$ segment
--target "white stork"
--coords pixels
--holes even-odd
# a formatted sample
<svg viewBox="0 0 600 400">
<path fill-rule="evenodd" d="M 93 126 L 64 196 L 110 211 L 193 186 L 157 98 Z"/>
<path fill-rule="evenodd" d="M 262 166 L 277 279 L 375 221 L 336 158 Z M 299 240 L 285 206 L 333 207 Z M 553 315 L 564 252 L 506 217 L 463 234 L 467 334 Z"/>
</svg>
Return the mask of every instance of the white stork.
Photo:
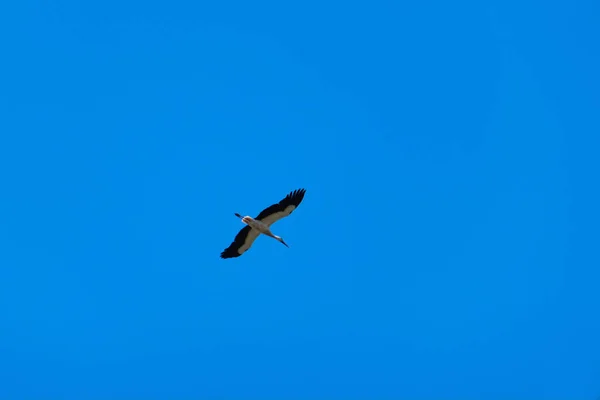
<svg viewBox="0 0 600 400">
<path fill-rule="evenodd" d="M 221 258 L 231 258 L 240 256 L 249 249 L 254 241 L 261 233 L 276 239 L 287 247 L 289 247 L 281 237 L 273 234 L 270 230 L 270 226 L 277 221 L 290 215 L 299 205 L 303 199 L 306 191 L 305 189 L 299 189 L 291 192 L 281 201 L 266 208 L 255 218 L 248 216 L 243 217 L 237 213 L 234 214 L 243 221 L 247 226 L 241 229 L 230 246 L 221 253 Z"/>
</svg>

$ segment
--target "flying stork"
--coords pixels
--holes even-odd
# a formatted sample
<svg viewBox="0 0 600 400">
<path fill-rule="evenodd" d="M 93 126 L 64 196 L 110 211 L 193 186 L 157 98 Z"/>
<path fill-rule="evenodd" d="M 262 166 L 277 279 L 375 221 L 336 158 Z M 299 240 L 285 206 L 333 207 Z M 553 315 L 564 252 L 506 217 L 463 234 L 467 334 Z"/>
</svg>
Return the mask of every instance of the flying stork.
<svg viewBox="0 0 600 400">
<path fill-rule="evenodd" d="M 243 221 L 247 226 L 241 229 L 230 246 L 221 253 L 221 258 L 226 259 L 240 256 L 249 249 L 254 241 L 261 233 L 276 239 L 287 247 L 289 247 L 282 238 L 272 233 L 270 229 L 271 225 L 281 219 L 290 215 L 299 205 L 303 199 L 306 191 L 305 189 L 299 189 L 291 192 L 281 201 L 266 208 L 255 218 L 248 216 L 243 217 L 237 213 L 234 214 Z"/>
</svg>

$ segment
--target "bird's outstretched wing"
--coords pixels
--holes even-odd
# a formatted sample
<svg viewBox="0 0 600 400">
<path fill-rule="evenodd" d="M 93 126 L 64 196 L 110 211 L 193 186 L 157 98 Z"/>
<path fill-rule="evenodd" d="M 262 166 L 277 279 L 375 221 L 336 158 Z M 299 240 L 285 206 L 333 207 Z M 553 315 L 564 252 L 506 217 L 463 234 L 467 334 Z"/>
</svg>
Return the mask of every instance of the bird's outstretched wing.
<svg viewBox="0 0 600 400">
<path fill-rule="evenodd" d="M 239 231 L 231 245 L 227 248 L 221 253 L 220 257 L 225 259 L 228 258 L 239 257 L 246 251 L 250 248 L 255 239 L 259 236 L 260 232 L 258 230 L 254 229 L 249 226 L 246 226 Z"/>
<path fill-rule="evenodd" d="M 290 215 L 299 205 L 303 200 L 306 190 L 304 189 L 298 189 L 290 193 L 282 200 L 278 203 L 270 206 L 263 210 L 255 219 L 259 220 L 269 226 L 280 219 Z"/>
</svg>

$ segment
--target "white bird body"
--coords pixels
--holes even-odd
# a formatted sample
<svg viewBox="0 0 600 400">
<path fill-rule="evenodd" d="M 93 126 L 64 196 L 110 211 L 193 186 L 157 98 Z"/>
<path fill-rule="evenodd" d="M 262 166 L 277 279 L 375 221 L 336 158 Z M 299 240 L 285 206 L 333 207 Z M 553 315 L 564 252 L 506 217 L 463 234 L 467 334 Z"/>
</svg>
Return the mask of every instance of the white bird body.
<svg viewBox="0 0 600 400">
<path fill-rule="evenodd" d="M 242 218 L 242 222 L 246 223 L 248 225 L 252 228 L 257 230 L 261 233 L 266 234 L 272 234 L 268 225 L 261 221 L 255 219 L 249 216 L 246 216 Z"/>
<path fill-rule="evenodd" d="M 233 243 L 221 253 L 221 258 L 229 258 L 238 257 L 250 248 L 255 239 L 261 234 L 269 236 L 279 241 L 287 247 L 289 247 L 282 238 L 272 233 L 269 227 L 278 220 L 290 215 L 298 206 L 302 200 L 306 191 L 303 188 L 292 192 L 278 203 L 270 206 L 265 209 L 255 218 L 248 216 L 243 217 L 239 214 L 234 214 L 239 218 L 247 225 L 236 236 Z"/>
<path fill-rule="evenodd" d="M 259 232 L 259 234 L 264 234 L 273 238 L 281 242 L 287 246 L 287 245 L 282 238 L 278 236 L 273 234 L 267 224 L 259 220 L 253 218 L 249 216 L 242 217 L 242 221 L 252 228 L 252 230 L 255 230 Z"/>
</svg>

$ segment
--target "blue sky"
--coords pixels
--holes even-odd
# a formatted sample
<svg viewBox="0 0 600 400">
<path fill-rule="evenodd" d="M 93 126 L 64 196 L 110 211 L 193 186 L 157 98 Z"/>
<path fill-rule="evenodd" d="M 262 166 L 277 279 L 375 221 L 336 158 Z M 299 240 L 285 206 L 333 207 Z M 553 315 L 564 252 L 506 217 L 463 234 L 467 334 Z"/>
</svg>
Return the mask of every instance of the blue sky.
<svg viewBox="0 0 600 400">
<path fill-rule="evenodd" d="M 325 2 L 53 1 L 6 1 L 0 8 L 0 180 L 0 399 L 169 399 L 596 399 L 600 394 L 600 318 L 597 191 L 600 120 L 599 4 L 592 1 Z M 242 226 L 232 213 L 254 215 L 300 186 L 308 190 L 304 201 L 293 215 L 272 227 L 291 247 L 262 236 L 242 258 L 223 260 L 218 257 Z"/>
</svg>

